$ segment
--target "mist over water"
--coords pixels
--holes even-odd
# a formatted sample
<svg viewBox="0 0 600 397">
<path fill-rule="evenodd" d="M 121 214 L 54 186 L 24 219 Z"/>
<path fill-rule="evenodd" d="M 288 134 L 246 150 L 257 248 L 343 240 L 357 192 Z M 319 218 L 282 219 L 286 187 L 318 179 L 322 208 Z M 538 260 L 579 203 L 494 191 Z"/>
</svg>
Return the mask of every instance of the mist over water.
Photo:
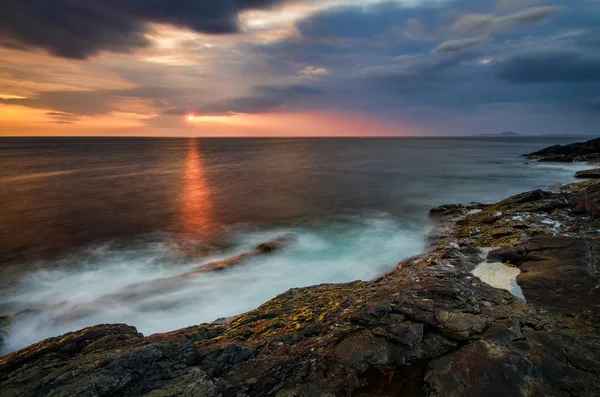
<svg viewBox="0 0 600 397">
<path fill-rule="evenodd" d="M 15 332 L 10 334 L 7 340 L 7 350 L 14 350 L 45 338 L 92 325 L 106 323 L 126 323 L 134 325 L 145 334 L 164 332 L 241 313 L 254 308 L 276 295 L 292 288 L 319 284 L 371 279 L 391 269 L 405 254 L 416 254 L 423 248 L 422 230 L 412 230 L 382 214 L 370 218 L 350 220 L 346 224 L 314 229 L 277 229 L 240 233 L 232 247 L 218 255 L 182 259 L 181 252 L 186 249 L 173 242 L 154 240 L 132 242 L 133 247 L 127 248 L 107 244 L 90 247 L 60 260 L 38 263 L 38 269 L 26 275 L 2 297 L 5 308 L 11 308 L 12 312 L 29 309 L 41 309 L 41 313 L 19 316 L 13 325 Z M 278 252 L 241 266 L 218 272 L 210 272 L 181 282 L 178 287 L 139 298 L 104 302 L 103 297 L 129 290 L 132 285 L 148 283 L 187 272 L 207 262 L 223 259 L 250 250 L 261 242 L 268 241 L 282 233 L 291 231 L 299 236 L 298 241 L 283 252 Z"/>
<path fill-rule="evenodd" d="M 6 139 L 0 140 L 0 226 L 0 313 L 25 312 L 15 317 L 6 341 L 6 353 L 51 336 L 101 323 L 128 323 L 145 334 L 168 331 L 237 314 L 254 308 L 287 289 L 317 284 L 371 279 L 393 268 L 400 260 L 424 251 L 423 235 L 429 226 L 426 214 L 431 207 L 445 203 L 479 201 L 491 202 L 528 190 L 569 182 L 584 165 L 529 163 L 518 155 L 556 144 L 578 139 L 545 138 L 507 139 L 383 139 L 363 140 L 331 139 L 265 140 L 165 139 Z M 300 239 L 287 249 L 235 268 L 186 279 L 178 288 L 158 291 L 150 296 L 113 299 L 134 286 L 182 274 L 205 263 L 232 257 L 286 232 L 296 233 Z"/>
</svg>

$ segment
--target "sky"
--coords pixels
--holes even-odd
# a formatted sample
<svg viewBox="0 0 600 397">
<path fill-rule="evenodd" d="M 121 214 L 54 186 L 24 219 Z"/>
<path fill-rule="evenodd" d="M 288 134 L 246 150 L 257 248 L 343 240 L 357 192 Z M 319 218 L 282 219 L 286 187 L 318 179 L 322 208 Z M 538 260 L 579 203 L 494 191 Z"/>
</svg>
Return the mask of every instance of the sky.
<svg viewBox="0 0 600 397">
<path fill-rule="evenodd" d="M 201 136 L 415 136 L 492 134 L 510 130 L 522 134 L 549 134 L 600 135 L 600 0 L 98 0 L 11 0 L 0 6 L 0 136 L 78 135 Z"/>
</svg>

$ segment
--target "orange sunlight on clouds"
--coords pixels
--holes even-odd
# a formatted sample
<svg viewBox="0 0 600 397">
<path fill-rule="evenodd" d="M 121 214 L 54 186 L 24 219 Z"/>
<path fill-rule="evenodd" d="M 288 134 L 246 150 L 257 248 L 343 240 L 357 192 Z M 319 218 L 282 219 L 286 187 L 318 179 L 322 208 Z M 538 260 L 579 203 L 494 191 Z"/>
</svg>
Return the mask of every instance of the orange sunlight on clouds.
<svg viewBox="0 0 600 397">
<path fill-rule="evenodd" d="M 183 118 L 186 125 L 185 136 L 229 137 L 242 136 L 256 136 L 273 137 L 277 136 L 290 137 L 354 136 L 388 136 L 409 135 L 413 130 L 405 126 L 368 116 L 352 114 L 331 112 L 291 112 L 289 113 L 242 114 L 235 114 L 228 116 L 201 116 L 189 114 Z M 181 131 L 174 128 L 173 134 L 178 136 Z"/>
</svg>

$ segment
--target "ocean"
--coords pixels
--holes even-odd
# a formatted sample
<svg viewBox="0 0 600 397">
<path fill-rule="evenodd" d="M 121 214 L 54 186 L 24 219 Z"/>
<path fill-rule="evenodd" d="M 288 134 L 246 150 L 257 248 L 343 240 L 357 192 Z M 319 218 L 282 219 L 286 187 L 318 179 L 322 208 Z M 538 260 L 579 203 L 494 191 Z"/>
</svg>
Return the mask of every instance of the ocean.
<svg viewBox="0 0 600 397">
<path fill-rule="evenodd" d="M 571 182 L 576 171 L 587 167 L 581 164 L 532 163 L 519 155 L 553 145 L 580 141 L 586 138 L 522 137 L 516 138 L 230 139 L 158 138 L 0 138 L 0 313 L 26 312 L 16 317 L 6 338 L 5 353 L 48 337 L 99 323 L 128 323 L 145 334 L 168 331 L 237 314 L 254 308 L 287 289 L 318 284 L 371 279 L 393 268 L 401 260 L 424 251 L 424 235 L 429 228 L 428 209 L 441 204 L 473 201 L 492 202 L 520 192 Z M 103 297 L 121 292 L 133 285 L 181 274 L 204 263 L 237 255 L 285 232 L 297 233 L 299 240 L 283 252 L 276 252 L 258 261 L 216 273 L 206 273 L 172 290 L 158 292 L 149 296 L 108 303 Z"/>
</svg>

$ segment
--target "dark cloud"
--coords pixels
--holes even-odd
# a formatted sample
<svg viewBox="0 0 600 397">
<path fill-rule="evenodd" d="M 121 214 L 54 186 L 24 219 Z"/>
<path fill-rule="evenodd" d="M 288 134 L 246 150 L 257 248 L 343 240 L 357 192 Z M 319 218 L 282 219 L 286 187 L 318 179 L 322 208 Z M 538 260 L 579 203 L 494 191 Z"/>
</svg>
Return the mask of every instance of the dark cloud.
<svg viewBox="0 0 600 397">
<path fill-rule="evenodd" d="M 362 38 L 371 37 L 384 32 L 388 29 L 397 21 L 396 19 L 399 8 L 391 4 L 385 4 L 379 7 L 369 8 L 354 7 L 336 8 L 330 9 L 313 15 L 302 20 L 296 25 L 303 37 L 310 38 Z"/>
<path fill-rule="evenodd" d="M 111 90 L 77 91 L 44 91 L 30 98 L 0 99 L 0 103 L 22 106 L 39 109 L 53 109 L 48 115 L 58 117 L 89 115 L 100 115 L 110 113 L 113 109 L 113 102 L 121 98 L 144 99 L 154 101 L 155 105 L 166 109 L 179 101 L 183 101 L 194 89 L 185 90 L 156 86 L 143 86 L 129 89 Z M 161 103 L 167 98 L 167 103 Z"/>
<path fill-rule="evenodd" d="M 269 7 L 281 1 L 277 0 L 76 0 L 11 0 L 0 5 L 0 40 L 3 46 L 26 48 L 34 47 L 44 49 L 55 55 L 69 58 L 82 59 L 103 51 L 125 52 L 148 44 L 145 34 L 149 22 L 166 23 L 188 28 L 201 32 L 214 34 L 233 33 L 238 31 L 237 18 L 239 12 L 244 10 Z"/>
<path fill-rule="evenodd" d="M 394 2 L 329 8 L 309 16 L 297 23 L 298 34 L 278 40 L 240 40 L 227 49 L 206 49 L 213 69 L 156 65 L 145 71 L 136 66 L 118 74 L 125 80 L 140 87 L 126 90 L 56 91 L 42 93 L 29 99 L 5 99 L 0 102 L 53 110 L 56 122 L 69 122 L 69 115 L 105 114 L 113 108 L 116 98 L 146 98 L 165 114 L 225 115 L 235 113 L 260 113 L 293 110 L 348 111 L 430 125 L 438 131 L 483 132 L 474 129 L 497 125 L 499 131 L 512 129 L 529 134 L 539 124 L 558 132 L 567 125 L 570 131 L 599 123 L 600 61 L 600 4 L 585 0 L 560 1 L 472 0 L 412 2 L 407 6 Z M 144 11 L 136 8 L 142 1 L 92 0 L 46 1 L 94 11 L 97 21 L 81 27 L 75 23 L 77 13 L 53 17 L 57 22 L 42 18 L 31 24 L 37 39 L 41 30 L 47 37 L 35 45 L 65 56 L 84 57 L 102 50 L 125 51 L 145 44 L 144 34 L 147 22 L 164 22 L 212 33 L 235 32 L 237 12 L 245 7 L 262 7 L 275 1 L 239 2 L 232 0 L 221 2 L 195 1 L 195 6 L 215 5 L 211 12 L 195 14 L 188 1 L 172 2 L 173 8 L 159 13 L 160 0 L 144 2 Z M 246 93 L 219 100 L 223 85 L 235 92 L 239 79 L 256 79 L 254 88 Z M 13 32 L 6 45 L 33 44 L 34 38 L 26 40 Z M 327 74 L 305 76 L 302 70 L 327 69 Z M 156 78 L 160 73 L 186 78 L 182 80 Z M 152 85 L 176 82 L 172 89 Z M 0 30 L 4 29 L 4 15 L 0 15 Z M 273 81 L 287 81 L 289 85 L 274 85 Z M 60 30 L 52 30 L 52 26 L 66 26 Z M 24 0 L 29 5 L 38 1 Z M 209 74 L 221 66 L 215 75 Z"/>
<path fill-rule="evenodd" d="M 77 115 L 68 113 L 58 112 L 47 112 L 46 115 L 50 116 L 53 120 L 54 123 L 59 124 L 73 124 L 78 119 Z"/>
<path fill-rule="evenodd" d="M 498 70 L 498 76 L 502 79 L 514 83 L 574 82 L 589 81 L 600 81 L 600 57 L 576 52 L 572 50 L 541 50 L 515 56 L 500 64 Z"/>
</svg>

